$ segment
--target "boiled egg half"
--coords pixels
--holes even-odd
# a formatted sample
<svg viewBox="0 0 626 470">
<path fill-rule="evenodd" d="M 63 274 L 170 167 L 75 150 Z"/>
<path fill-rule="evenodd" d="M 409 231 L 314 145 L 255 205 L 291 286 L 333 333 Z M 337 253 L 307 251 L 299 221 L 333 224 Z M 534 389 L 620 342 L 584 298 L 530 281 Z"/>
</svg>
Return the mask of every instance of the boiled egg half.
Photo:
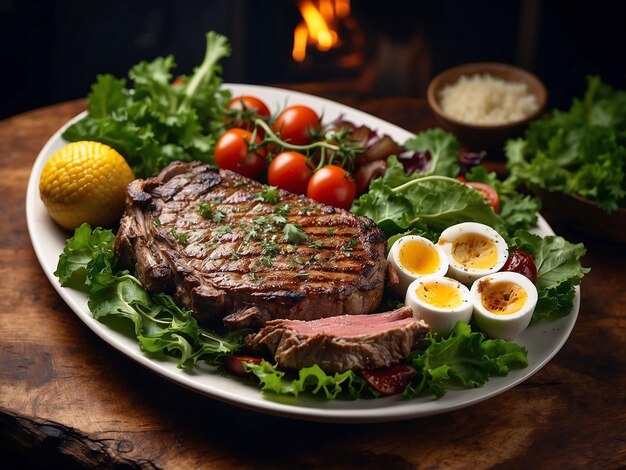
<svg viewBox="0 0 626 470">
<path fill-rule="evenodd" d="M 492 338 L 510 339 L 515 337 L 527 328 L 537 303 L 538 295 L 536 287 L 527 277 L 518 273 L 505 271 L 486 276 L 475 281 L 470 290 L 474 306 L 473 316 L 480 329 Z"/>
<path fill-rule="evenodd" d="M 466 222 L 451 226 L 443 231 L 437 243 L 446 254 L 449 267 L 447 275 L 465 284 L 470 285 L 478 278 L 499 271 L 505 263 L 508 257 L 508 248 L 506 242 L 498 232 L 486 225 L 473 222 Z"/>
<path fill-rule="evenodd" d="M 398 275 L 400 283 L 394 287 L 399 296 L 404 296 L 410 283 L 421 276 L 432 275 L 444 276 L 448 270 L 448 264 L 446 255 L 441 248 L 424 237 L 413 235 L 409 235 L 398 238 L 392 246 L 387 257 L 388 261 L 393 267 Z"/>
<path fill-rule="evenodd" d="M 458 320 L 468 323 L 472 315 L 473 305 L 469 289 L 457 280 L 445 277 L 431 275 L 418 278 L 409 285 L 405 297 L 405 304 L 413 309 L 414 317 L 424 320 L 430 327 L 431 331 L 444 335 L 451 333 Z"/>
</svg>

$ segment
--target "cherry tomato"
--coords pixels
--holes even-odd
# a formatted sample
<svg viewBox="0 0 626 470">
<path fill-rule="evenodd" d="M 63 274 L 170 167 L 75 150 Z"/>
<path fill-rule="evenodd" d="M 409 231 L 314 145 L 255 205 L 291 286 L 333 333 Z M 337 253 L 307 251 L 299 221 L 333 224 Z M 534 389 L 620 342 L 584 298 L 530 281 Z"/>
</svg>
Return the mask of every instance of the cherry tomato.
<svg viewBox="0 0 626 470">
<path fill-rule="evenodd" d="M 296 194 L 306 194 L 308 184 L 312 174 L 313 164 L 306 156 L 300 153 L 292 151 L 279 153 L 271 162 L 268 169 L 268 183 Z"/>
<path fill-rule="evenodd" d="M 335 165 L 327 165 L 314 172 L 308 184 L 306 195 L 310 198 L 319 202 L 348 210 L 356 196 L 356 185 L 352 177 L 348 175 L 345 169 Z"/>
<path fill-rule="evenodd" d="M 515 272 L 519 273 L 525 276 L 535 284 L 537 280 L 537 268 L 533 256 L 521 250 L 514 250 L 511 254 L 501 270 Z"/>
<path fill-rule="evenodd" d="M 282 139 L 291 144 L 300 145 L 305 145 L 312 142 L 312 136 L 321 130 L 321 126 L 320 119 L 316 112 L 307 106 L 295 105 L 286 108 L 281 112 L 274 123 L 273 128 L 274 132 L 278 133 Z"/>
<path fill-rule="evenodd" d="M 243 377 L 249 374 L 244 368 L 243 364 L 248 362 L 253 363 L 257 365 L 261 363 L 261 359 L 256 357 L 239 355 L 232 355 L 225 358 L 224 365 L 225 369 L 232 374 L 238 376 Z"/>
<path fill-rule="evenodd" d="M 230 129 L 223 134 L 217 141 L 214 152 L 216 164 L 221 168 L 231 170 L 248 177 L 253 178 L 258 175 L 265 164 L 265 150 L 261 148 L 255 149 L 252 153 L 249 148 L 249 144 L 252 138 L 252 134 L 248 131 L 241 129 Z M 255 144 L 259 144 L 261 140 L 257 136 L 255 140 Z"/>
<path fill-rule="evenodd" d="M 270 111 L 267 105 L 261 100 L 253 96 L 243 95 L 231 99 L 227 104 L 227 108 L 231 113 L 232 122 L 231 123 L 232 127 L 241 128 L 252 131 L 254 119 L 258 118 L 265 119 L 270 117 Z"/>
<path fill-rule="evenodd" d="M 412 366 L 405 364 L 398 364 L 386 368 L 371 370 L 362 370 L 361 375 L 369 385 L 384 396 L 388 396 L 401 393 L 411 381 L 411 380 L 417 376 L 417 372 Z"/>
<path fill-rule="evenodd" d="M 477 182 L 473 182 L 463 181 L 465 184 L 482 193 L 483 197 L 487 203 L 492 207 L 495 213 L 499 213 L 500 208 L 499 201 L 499 197 L 495 189 L 491 186 L 483 183 Z"/>
</svg>

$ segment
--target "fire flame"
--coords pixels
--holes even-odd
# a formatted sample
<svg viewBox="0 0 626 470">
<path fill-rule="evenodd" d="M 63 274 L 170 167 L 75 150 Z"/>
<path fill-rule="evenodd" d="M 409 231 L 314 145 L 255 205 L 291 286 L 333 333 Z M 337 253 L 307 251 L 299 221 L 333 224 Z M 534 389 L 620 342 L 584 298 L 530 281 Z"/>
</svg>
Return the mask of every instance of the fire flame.
<svg viewBox="0 0 626 470">
<path fill-rule="evenodd" d="M 318 50 L 323 51 L 327 51 L 339 44 L 339 36 L 337 32 L 337 24 L 340 19 L 348 17 L 350 13 L 350 0 L 319 0 L 315 3 L 311 0 L 300 0 L 297 5 L 304 20 L 298 24 L 294 30 L 294 42 L 292 52 L 293 59 L 298 62 L 303 62 L 306 57 L 307 44 L 315 45 Z"/>
</svg>

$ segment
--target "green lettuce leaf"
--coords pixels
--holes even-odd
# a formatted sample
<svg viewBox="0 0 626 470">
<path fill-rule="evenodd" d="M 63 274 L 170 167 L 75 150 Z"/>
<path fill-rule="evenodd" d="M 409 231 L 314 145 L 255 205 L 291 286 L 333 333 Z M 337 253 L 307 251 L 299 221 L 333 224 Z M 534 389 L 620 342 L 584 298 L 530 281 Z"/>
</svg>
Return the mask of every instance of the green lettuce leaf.
<svg viewBox="0 0 626 470">
<path fill-rule="evenodd" d="M 317 365 L 300 369 L 297 378 L 287 378 L 285 372 L 277 369 L 265 360 L 258 365 L 249 362 L 245 364 L 246 370 L 253 373 L 260 382 L 262 391 L 295 396 L 305 392 L 315 395 L 320 395 L 329 400 L 336 399 L 340 393 L 350 399 L 370 397 L 375 397 L 379 394 L 368 387 L 365 381 L 353 371 L 347 371 L 330 375 L 326 373 Z"/>
<path fill-rule="evenodd" d="M 537 280 L 536 284 L 539 297 L 537 305 L 533 314 L 532 322 L 555 319 L 569 314 L 573 306 L 573 301 L 575 294 L 575 286 L 579 284 L 589 269 L 582 267 L 580 261 L 586 251 L 583 244 L 573 244 L 558 236 L 549 236 L 543 237 L 521 230 L 516 232 L 511 241 L 512 246 L 533 255 L 537 269 Z"/>
<path fill-rule="evenodd" d="M 225 105 L 230 95 L 228 91 L 221 88 L 219 60 L 231 54 L 227 38 L 210 31 L 206 36 L 207 46 L 204 60 L 191 77 L 180 76 L 179 83 L 173 84 L 172 71 L 176 65 L 173 56 L 160 57 L 150 62 L 140 62 L 128 72 L 134 88 L 127 88 L 127 81 L 108 75 L 99 75 L 89 94 L 88 116 L 68 128 L 62 136 L 68 141 L 89 140 L 98 141 L 111 146 L 124 156 L 137 176 L 144 177 L 152 175 L 174 160 L 188 161 L 195 160 L 212 162 L 212 149 L 218 134 L 223 130 Z"/>
<path fill-rule="evenodd" d="M 495 172 L 490 172 L 481 166 L 476 166 L 466 173 L 465 177 L 467 181 L 484 183 L 493 187 L 498 194 L 500 202 L 500 210 L 499 215 L 506 225 L 509 232 L 512 233 L 519 229 L 530 229 L 536 225 L 541 207 L 540 199 L 536 197 L 520 193 L 512 182 L 508 180 L 503 181 L 499 180 Z"/>
<path fill-rule="evenodd" d="M 512 240 L 513 246 L 529 253 L 535 257 L 535 263 L 537 267 L 537 286 L 539 290 L 553 288 L 564 282 L 568 282 L 574 285 L 578 285 L 583 277 L 590 269 L 581 267 L 580 260 L 586 252 L 583 243 L 573 244 L 558 236 L 549 236 L 543 237 L 521 230 L 516 232 Z"/>
<path fill-rule="evenodd" d="M 250 331 L 240 330 L 220 334 L 200 328 L 190 310 L 179 308 L 170 296 L 165 294 L 150 295 L 141 285 L 138 279 L 127 271 L 119 269 L 117 261 L 112 249 L 115 235 L 109 230 L 96 229 L 92 231 L 88 225 L 84 224 L 76 230 L 74 236 L 67 241 L 55 272 L 62 285 L 83 291 L 88 294 L 88 306 L 94 319 L 101 321 L 114 318 L 126 319 L 131 322 L 141 349 L 150 354 L 164 353 L 177 358 L 179 367 L 192 367 L 201 358 L 212 364 L 220 364 L 223 357 L 234 353 L 242 347 L 244 336 Z"/>
<path fill-rule="evenodd" d="M 459 320 L 449 338 L 443 338 L 438 335 L 429 333 L 425 339 L 426 346 L 424 350 L 411 353 L 410 362 L 418 371 L 419 382 L 408 385 L 404 392 L 404 398 L 410 398 L 427 393 L 431 393 L 438 397 L 443 396 L 448 388 L 455 387 L 475 388 L 482 386 L 491 376 L 506 376 L 511 369 L 522 368 L 528 366 L 527 351 L 519 345 L 502 340 L 487 340 L 481 332 L 472 332 L 470 326 Z"/>
<path fill-rule="evenodd" d="M 420 230 L 426 232 L 439 232 L 452 225 L 467 221 L 474 221 L 489 225 L 501 233 L 507 234 L 506 226 L 503 221 L 484 200 L 481 194 L 453 178 L 439 176 L 405 175 L 401 165 L 394 156 L 388 160 L 390 175 L 373 181 L 368 192 L 362 195 L 352 206 L 352 212 L 372 218 L 389 237 L 410 230 Z M 404 179 L 399 178 L 404 174 Z"/>
<path fill-rule="evenodd" d="M 56 269 L 54 275 L 59 279 L 61 286 L 83 291 L 88 291 L 89 285 L 87 277 L 87 268 L 92 259 L 99 255 L 109 260 L 113 257 L 112 247 L 115 236 L 110 230 L 105 230 L 97 228 L 92 231 L 88 224 L 83 224 L 75 230 L 74 235 L 66 241 Z"/>
<path fill-rule="evenodd" d="M 460 150 L 460 145 L 455 135 L 438 128 L 434 128 L 420 132 L 405 142 L 404 147 L 409 150 L 418 151 L 428 151 L 431 155 L 427 170 L 422 174 L 427 175 L 435 175 L 451 177 L 456 177 L 459 173 L 459 169 L 458 158 Z"/>
<path fill-rule="evenodd" d="M 549 116 L 534 122 L 530 125 L 523 139 L 509 140 L 505 147 L 511 181 L 532 189 L 540 188 L 548 191 L 576 195 L 593 201 L 606 212 L 611 212 L 620 207 L 626 207 L 626 91 L 616 90 L 601 81 L 599 77 L 589 77 L 587 91 L 582 99 L 575 99 L 568 111 L 555 111 Z"/>
</svg>

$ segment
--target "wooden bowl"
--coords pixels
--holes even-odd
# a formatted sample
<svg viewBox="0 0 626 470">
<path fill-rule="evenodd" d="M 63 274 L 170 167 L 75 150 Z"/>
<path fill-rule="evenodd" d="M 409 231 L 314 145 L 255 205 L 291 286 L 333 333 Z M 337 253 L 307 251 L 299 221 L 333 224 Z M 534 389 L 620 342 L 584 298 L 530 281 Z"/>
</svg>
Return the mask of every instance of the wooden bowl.
<svg viewBox="0 0 626 470">
<path fill-rule="evenodd" d="M 505 141 L 510 138 L 521 136 L 528 123 L 541 115 L 545 110 L 548 95 L 544 85 L 536 76 L 525 70 L 508 64 L 484 62 L 486 63 L 470 63 L 451 68 L 439 74 L 430 82 L 427 92 L 428 103 L 435 114 L 440 125 L 457 136 L 463 146 L 470 150 L 476 151 L 485 150 L 493 152 L 497 156 L 502 156 Z M 470 76 L 487 73 L 494 77 L 513 82 L 524 83 L 529 91 L 535 95 L 539 106 L 535 112 L 523 119 L 502 124 L 493 125 L 477 124 L 462 121 L 449 116 L 444 113 L 440 104 L 440 91 L 446 86 L 456 83 L 461 76 Z"/>
<path fill-rule="evenodd" d="M 588 235 L 595 239 L 626 244 L 626 208 L 620 208 L 608 214 L 591 201 L 577 196 L 554 192 L 550 192 L 540 189 L 532 190 L 542 200 L 542 213 L 551 224 L 561 224 L 579 233 Z"/>
</svg>

